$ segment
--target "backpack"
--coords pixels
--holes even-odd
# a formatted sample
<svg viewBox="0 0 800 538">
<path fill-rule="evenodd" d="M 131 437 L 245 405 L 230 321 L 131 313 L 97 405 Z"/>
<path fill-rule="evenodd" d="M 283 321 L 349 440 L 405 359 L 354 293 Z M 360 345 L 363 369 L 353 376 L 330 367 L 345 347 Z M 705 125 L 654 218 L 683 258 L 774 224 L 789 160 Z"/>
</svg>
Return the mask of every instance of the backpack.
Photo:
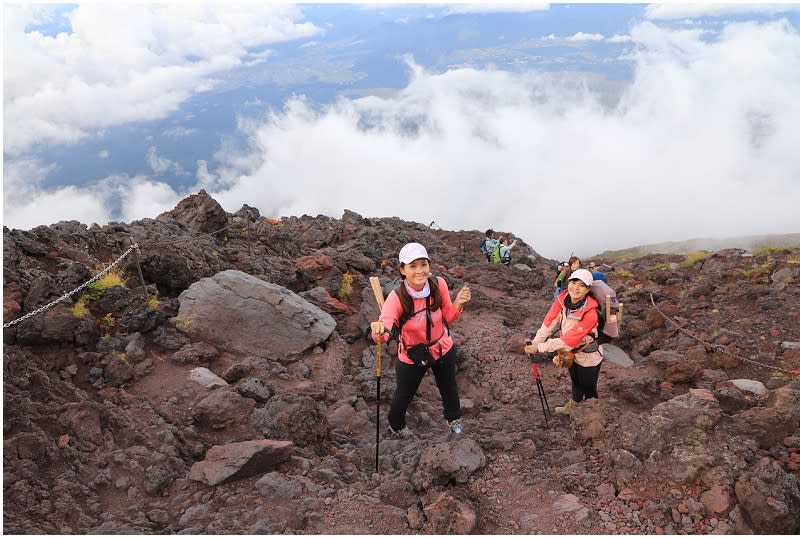
<svg viewBox="0 0 800 538">
<path fill-rule="evenodd" d="M 415 315 L 426 310 L 428 311 L 426 327 L 426 333 L 427 343 L 419 344 L 410 347 L 406 349 L 408 355 L 417 365 L 426 367 L 430 365 L 434 359 L 432 356 L 427 354 L 431 346 L 438 343 L 441 338 L 451 334 L 446 318 L 442 314 L 442 320 L 444 327 L 442 335 L 431 341 L 431 332 L 430 301 L 433 296 L 433 292 L 434 288 L 438 290 L 438 284 L 437 277 L 430 275 L 428 281 L 431 288 L 431 292 L 426 301 L 426 306 L 408 316 L 404 313 L 390 332 L 390 340 L 394 339 L 399 344 L 403 327 L 408 320 Z M 395 293 L 399 293 L 399 286 L 395 289 Z M 422 349 L 427 353 L 421 353 Z"/>
<path fill-rule="evenodd" d="M 480 246 L 481 252 L 490 257 L 493 253 L 493 249 L 500 243 L 497 239 L 491 238 L 487 236 L 482 239 Z"/>
<path fill-rule="evenodd" d="M 558 278 L 563 270 L 567 272 L 565 276 L 564 281 L 568 280 L 571 273 L 571 269 L 569 263 L 565 261 L 558 264 L 555 272 L 555 276 L 553 282 L 554 286 L 558 283 Z M 563 286 L 563 281 L 562 284 Z"/>
<path fill-rule="evenodd" d="M 594 281 L 589 293 L 596 300 L 599 305 L 597 309 L 598 319 L 598 330 L 600 343 L 608 342 L 619 337 L 619 323 L 621 316 L 622 305 L 617 300 L 616 292 L 606 283 L 599 279 Z"/>
<path fill-rule="evenodd" d="M 502 259 L 500 253 L 500 245 L 501 244 L 497 243 L 494 248 L 494 249 L 492 253 L 492 259 L 493 263 L 501 263 Z"/>
</svg>

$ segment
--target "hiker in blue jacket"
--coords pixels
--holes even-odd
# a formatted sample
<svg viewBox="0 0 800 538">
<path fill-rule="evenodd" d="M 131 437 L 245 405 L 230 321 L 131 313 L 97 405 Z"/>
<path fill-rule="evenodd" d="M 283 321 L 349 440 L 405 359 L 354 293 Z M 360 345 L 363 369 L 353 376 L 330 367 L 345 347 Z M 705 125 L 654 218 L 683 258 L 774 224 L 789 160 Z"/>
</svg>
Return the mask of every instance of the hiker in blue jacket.
<svg viewBox="0 0 800 538">
<path fill-rule="evenodd" d="M 608 280 L 606 274 L 602 272 L 596 270 L 597 268 L 595 262 L 589 262 L 588 269 L 592 272 L 593 280 L 597 281 L 598 280 L 602 281 L 607 284 Z"/>
</svg>

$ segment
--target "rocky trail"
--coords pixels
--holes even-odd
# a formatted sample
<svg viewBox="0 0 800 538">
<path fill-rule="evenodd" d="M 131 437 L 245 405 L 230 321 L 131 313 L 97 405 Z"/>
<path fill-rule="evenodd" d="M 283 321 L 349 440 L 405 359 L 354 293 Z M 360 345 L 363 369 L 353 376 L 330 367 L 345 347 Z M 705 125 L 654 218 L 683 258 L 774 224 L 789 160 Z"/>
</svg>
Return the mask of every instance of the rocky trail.
<svg viewBox="0 0 800 538">
<path fill-rule="evenodd" d="M 600 399 L 582 403 L 570 416 L 544 415 L 523 340 L 537 329 L 550 303 L 555 260 L 544 259 L 520 237 L 511 267 L 487 264 L 478 249 L 481 232 L 437 230 L 395 218 L 367 219 L 347 210 L 341 219 L 308 216 L 271 219 L 248 206 L 230 215 L 203 191 L 154 219 L 89 227 L 73 221 L 25 231 L 4 229 L 3 531 L 15 534 L 797 534 L 800 523 L 800 249 L 729 250 L 693 255 L 651 255 L 624 262 L 600 260 L 625 310 L 619 345 L 634 362 L 629 368 L 604 360 L 599 381 Z M 381 378 L 379 470 L 375 471 L 376 357 L 363 332 L 378 315 L 368 277 L 379 276 L 385 292 L 397 285 L 396 253 L 408 241 L 422 242 L 431 254 L 434 273 L 445 278 L 452 293 L 467 282 L 474 297 L 452 329 L 458 349 L 458 379 L 465 429 L 458 437 L 447 430 L 433 376 L 425 378 L 407 414 L 414 438 L 399 440 L 390 436 L 385 422 L 394 385 L 393 362 L 385 350 Z M 128 281 L 85 298 L 83 311 L 76 307 L 89 287 L 21 322 L 9 323 L 80 287 L 134 244 L 140 248 L 120 262 Z M 550 410 L 569 398 L 569 377 L 547 361 L 537 362 Z"/>
</svg>

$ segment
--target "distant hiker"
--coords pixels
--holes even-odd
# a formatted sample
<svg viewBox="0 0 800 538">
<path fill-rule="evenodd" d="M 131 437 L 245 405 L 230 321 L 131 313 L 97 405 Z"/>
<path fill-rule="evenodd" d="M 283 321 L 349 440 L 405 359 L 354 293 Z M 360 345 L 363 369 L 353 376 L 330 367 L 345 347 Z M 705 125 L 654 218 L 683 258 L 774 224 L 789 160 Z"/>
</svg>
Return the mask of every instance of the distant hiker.
<svg viewBox="0 0 800 538">
<path fill-rule="evenodd" d="M 509 246 L 508 242 L 508 238 L 504 236 L 500 236 L 498 245 L 495 248 L 496 255 L 493 251 L 493 263 L 502 263 L 510 267 L 511 257 L 511 251 L 516 243 L 516 238 Z"/>
<path fill-rule="evenodd" d="M 588 265 L 588 270 L 591 271 L 594 280 L 596 281 L 600 280 L 607 284 L 608 280 L 606 274 L 602 272 L 596 270 L 597 268 L 595 262 L 591 261 Z"/>
<path fill-rule="evenodd" d="M 425 247 L 418 243 L 408 243 L 399 252 L 399 271 L 403 280 L 398 288 L 390 292 L 385 302 L 378 321 L 370 323 L 373 341 L 388 341 L 391 336 L 398 339 L 398 360 L 395 365 L 397 386 L 389 410 L 389 430 L 399 437 L 408 437 L 412 433 L 406 425 L 406 412 L 428 368 L 432 370 L 443 403 L 444 417 L 453 433 L 458 433 L 462 431 L 460 402 L 456 382 L 456 350 L 448 326 L 459 317 L 463 310 L 463 305 L 471 299 L 471 289 L 466 285 L 458 292 L 455 301 L 451 301 L 446 281 L 441 277 L 431 277 L 430 261 Z"/>
<path fill-rule="evenodd" d="M 574 362 L 568 367 L 572 384 L 572 398 L 563 406 L 554 408 L 557 413 L 569 415 L 578 403 L 586 399 L 598 397 L 597 386 L 602 357 L 598 349 L 598 302 L 589 294 L 593 281 L 590 271 L 583 269 L 577 269 L 568 277 L 568 290 L 559 294 L 548 311 L 541 326 L 532 341 L 525 346 L 525 352 L 530 355 L 535 353 L 560 352 L 553 360 L 557 366 L 565 366 L 562 356 L 568 355 Z M 560 327 L 561 337 L 547 339 Z"/>
<path fill-rule="evenodd" d="M 582 267 L 582 262 L 577 256 L 571 256 L 566 264 L 561 266 L 561 269 L 554 283 L 555 290 L 554 291 L 554 299 L 561 293 L 566 290 L 568 281 L 572 272 Z"/>
<path fill-rule="evenodd" d="M 493 263 L 493 254 L 496 247 L 500 242 L 494 238 L 494 232 L 491 228 L 485 231 L 485 236 L 482 240 L 480 246 L 480 251 L 485 254 L 489 263 Z"/>
</svg>

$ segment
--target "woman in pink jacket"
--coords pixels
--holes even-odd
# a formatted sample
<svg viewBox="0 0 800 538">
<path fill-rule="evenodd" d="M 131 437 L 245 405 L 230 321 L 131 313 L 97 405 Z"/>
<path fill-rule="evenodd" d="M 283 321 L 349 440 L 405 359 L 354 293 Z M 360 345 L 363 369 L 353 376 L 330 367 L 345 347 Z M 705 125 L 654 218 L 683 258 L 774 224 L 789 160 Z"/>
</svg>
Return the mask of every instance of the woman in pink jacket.
<svg viewBox="0 0 800 538">
<path fill-rule="evenodd" d="M 598 326 L 597 301 L 589 294 L 593 281 L 592 273 L 585 269 L 577 269 L 569 276 L 567 290 L 559 293 L 545 317 L 533 340 L 525 345 L 525 353 L 530 354 L 569 350 L 574 352 L 574 363 L 569 369 L 572 385 L 572 397 L 566 405 L 554 408 L 557 413 L 569 415 L 578 403 L 586 399 L 598 397 L 597 386 L 602 356 L 598 349 Z M 561 336 L 557 338 L 547 338 L 560 328 Z"/>
<path fill-rule="evenodd" d="M 471 299 L 470 288 L 466 284 L 457 294 L 455 301 L 451 301 L 446 281 L 440 277 L 431 277 L 430 263 L 426 248 L 418 243 L 408 243 L 399 252 L 399 271 L 403 280 L 400 286 L 389 294 L 385 302 L 378 321 L 371 323 L 372 338 L 375 342 L 388 341 L 392 332 L 398 336 L 398 360 L 396 364 L 396 390 L 390 406 L 389 417 L 389 428 L 392 433 L 401 437 L 406 437 L 412 434 L 406 424 L 406 412 L 428 368 L 432 370 L 442 399 L 445 419 L 453 433 L 460 433 L 462 429 L 460 402 L 456 382 L 456 351 L 448 326 L 457 319 L 463 310 L 463 305 Z"/>
</svg>

